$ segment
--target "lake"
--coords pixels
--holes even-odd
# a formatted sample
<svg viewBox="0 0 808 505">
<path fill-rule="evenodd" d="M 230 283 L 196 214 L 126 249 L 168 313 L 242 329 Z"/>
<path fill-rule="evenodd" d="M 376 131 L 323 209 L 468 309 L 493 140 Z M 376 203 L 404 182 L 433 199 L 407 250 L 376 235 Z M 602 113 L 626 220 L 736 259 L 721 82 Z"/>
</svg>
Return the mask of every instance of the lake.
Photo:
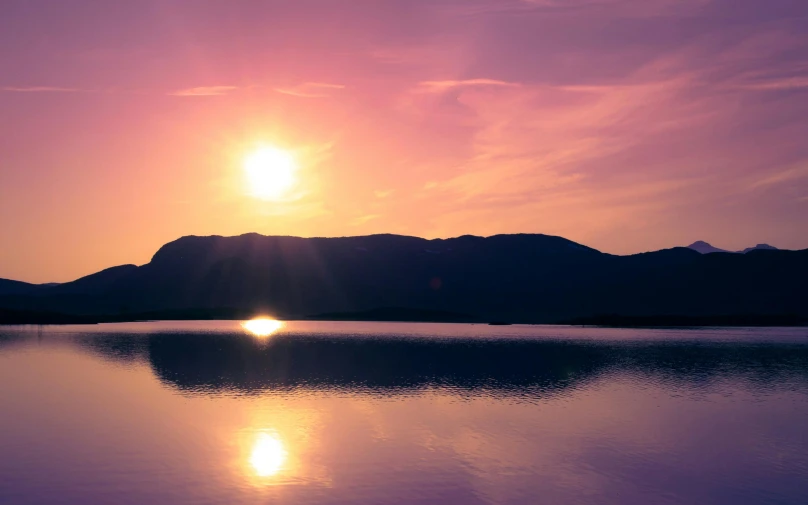
<svg viewBox="0 0 808 505">
<path fill-rule="evenodd" d="M 282 327 L 249 331 L 236 321 L 107 324 L 88 326 L 0 327 L 0 502 L 4 504 L 465 504 L 808 504 L 808 328 L 743 328 L 668 330 L 442 324 L 323 322 L 288 322 Z"/>
</svg>

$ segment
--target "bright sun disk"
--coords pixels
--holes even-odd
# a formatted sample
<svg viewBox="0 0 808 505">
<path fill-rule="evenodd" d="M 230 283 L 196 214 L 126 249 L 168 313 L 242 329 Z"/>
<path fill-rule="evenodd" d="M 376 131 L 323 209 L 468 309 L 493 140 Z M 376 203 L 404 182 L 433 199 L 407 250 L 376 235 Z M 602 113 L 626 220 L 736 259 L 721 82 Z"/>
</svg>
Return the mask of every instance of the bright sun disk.
<svg viewBox="0 0 808 505">
<path fill-rule="evenodd" d="M 280 321 L 268 318 L 256 318 L 242 323 L 242 327 L 249 332 L 256 336 L 265 337 L 273 334 L 283 327 L 283 323 Z"/>
<path fill-rule="evenodd" d="M 246 174 L 248 190 L 254 197 L 266 200 L 274 200 L 283 196 L 295 183 L 295 174 L 297 167 L 294 157 L 286 151 L 273 147 L 262 147 L 246 157 L 244 161 L 244 167 Z"/>
</svg>

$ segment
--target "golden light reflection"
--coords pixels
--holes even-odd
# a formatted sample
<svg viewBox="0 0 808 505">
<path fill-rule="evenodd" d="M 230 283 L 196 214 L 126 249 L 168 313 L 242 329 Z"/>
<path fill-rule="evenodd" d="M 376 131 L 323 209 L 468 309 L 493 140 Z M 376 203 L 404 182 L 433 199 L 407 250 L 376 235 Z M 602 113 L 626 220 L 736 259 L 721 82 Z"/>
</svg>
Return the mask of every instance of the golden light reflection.
<svg viewBox="0 0 808 505">
<path fill-rule="evenodd" d="M 303 484 L 329 487 L 332 483 L 331 469 L 320 460 L 324 424 L 319 400 L 312 401 L 306 398 L 293 397 L 274 398 L 270 396 L 256 397 L 248 423 L 236 433 L 232 439 L 235 451 L 231 463 L 231 468 L 239 478 L 269 496 L 279 488 L 292 484 Z"/>
<path fill-rule="evenodd" d="M 268 433 L 260 433 L 257 438 L 253 446 L 250 457 L 250 464 L 259 477 L 268 477 L 276 475 L 283 467 L 287 457 L 287 452 L 281 440 L 277 435 Z"/>
<path fill-rule="evenodd" d="M 291 154 L 278 148 L 266 146 L 258 149 L 246 157 L 244 161 L 244 166 L 248 191 L 254 197 L 266 200 L 278 200 L 294 186 L 297 169 L 297 162 Z"/>
<path fill-rule="evenodd" d="M 272 335 L 283 327 L 284 323 L 275 319 L 267 318 L 257 318 L 249 321 L 245 321 L 242 325 L 243 328 L 255 336 L 262 337 L 266 337 Z"/>
</svg>

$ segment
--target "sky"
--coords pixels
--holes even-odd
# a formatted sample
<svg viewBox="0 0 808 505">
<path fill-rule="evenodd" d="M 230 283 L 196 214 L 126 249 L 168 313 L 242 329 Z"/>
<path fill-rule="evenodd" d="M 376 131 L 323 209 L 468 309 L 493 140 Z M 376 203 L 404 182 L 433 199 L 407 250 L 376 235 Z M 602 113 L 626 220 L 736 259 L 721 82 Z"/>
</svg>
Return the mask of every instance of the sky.
<svg viewBox="0 0 808 505">
<path fill-rule="evenodd" d="M 185 235 L 236 235 L 249 232 L 303 236 L 336 236 L 394 233 L 432 238 L 507 233 L 557 234 L 608 253 L 627 254 L 688 244 L 700 239 L 733 251 L 764 242 L 783 248 L 808 248 L 808 2 L 801 0 L 283 0 L 4 0 L 0 4 L 0 277 L 34 282 L 64 282 L 117 264 L 145 264 L 162 244 Z M 255 199 L 245 185 L 244 158 L 264 145 L 290 152 L 298 165 L 294 186 L 279 199 Z"/>
</svg>

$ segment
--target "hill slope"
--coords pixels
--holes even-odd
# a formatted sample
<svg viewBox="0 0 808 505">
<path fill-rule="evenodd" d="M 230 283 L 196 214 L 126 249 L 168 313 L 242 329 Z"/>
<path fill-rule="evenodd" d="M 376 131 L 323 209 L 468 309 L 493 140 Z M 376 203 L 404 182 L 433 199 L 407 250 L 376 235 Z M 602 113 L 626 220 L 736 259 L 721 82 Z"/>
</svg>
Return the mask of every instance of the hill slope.
<svg viewBox="0 0 808 505">
<path fill-rule="evenodd" d="M 7 295 L 11 295 L 30 294 L 43 289 L 56 286 L 55 284 L 49 284 L 45 285 L 35 284 L 5 279 L 0 279 L 0 296 Z"/>
</svg>

